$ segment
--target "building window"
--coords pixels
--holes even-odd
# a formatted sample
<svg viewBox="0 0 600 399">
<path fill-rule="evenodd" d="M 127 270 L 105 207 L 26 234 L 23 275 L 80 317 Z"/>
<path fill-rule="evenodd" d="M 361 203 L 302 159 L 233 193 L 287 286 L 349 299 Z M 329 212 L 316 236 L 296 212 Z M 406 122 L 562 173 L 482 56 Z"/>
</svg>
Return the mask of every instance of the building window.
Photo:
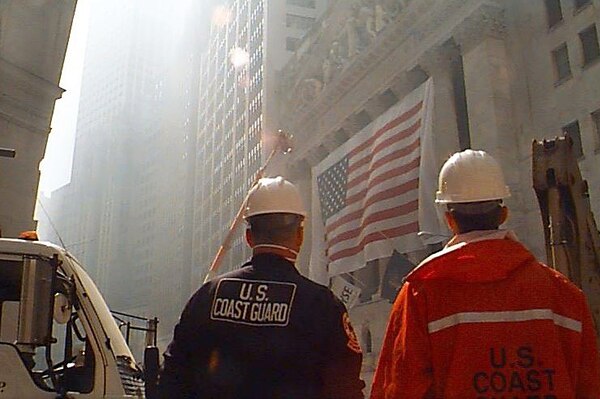
<svg viewBox="0 0 600 399">
<path fill-rule="evenodd" d="M 583 156 L 582 142 L 581 138 L 580 127 L 579 123 L 577 120 L 567 125 L 562 128 L 562 132 L 570 137 L 573 141 L 573 146 L 574 152 L 577 158 L 579 158 Z"/>
<path fill-rule="evenodd" d="M 545 0 L 546 9 L 548 20 L 548 27 L 551 28 L 557 24 L 562 21 L 563 17 L 562 12 L 560 0 Z"/>
<path fill-rule="evenodd" d="M 378 100 L 382 102 L 387 110 L 389 108 L 398 102 L 398 98 L 392 90 L 388 88 L 384 92 L 379 95 Z"/>
<path fill-rule="evenodd" d="M 583 60 L 584 66 L 589 64 L 594 61 L 600 58 L 600 46 L 598 41 L 598 37 L 596 25 L 594 24 L 579 33 L 580 40 L 582 45 L 583 53 Z"/>
<path fill-rule="evenodd" d="M 289 28 L 293 28 L 303 30 L 307 30 L 311 28 L 315 21 L 315 18 L 296 15 L 294 14 L 286 14 L 286 26 Z"/>
<path fill-rule="evenodd" d="M 568 49 L 566 43 L 562 43 L 559 47 L 552 51 L 556 74 L 556 78 L 557 82 L 561 82 L 571 77 L 571 69 L 569 60 Z"/>
<path fill-rule="evenodd" d="M 366 110 L 361 111 L 355 115 L 355 120 L 360 129 L 362 129 L 367 126 L 372 122 L 372 118 L 371 117 Z"/>
<path fill-rule="evenodd" d="M 286 39 L 286 49 L 293 52 L 296 51 L 300 43 L 300 38 L 288 37 Z"/>
<path fill-rule="evenodd" d="M 574 0 L 575 9 L 577 10 L 581 9 L 590 4 L 591 4 L 591 0 Z"/>
<path fill-rule="evenodd" d="M 595 134 L 595 152 L 600 152 L 600 109 L 598 109 L 591 114 L 593 123 L 593 126 Z"/>
<path fill-rule="evenodd" d="M 313 8 L 313 10 L 316 6 L 316 1 L 314 0 L 288 0 L 285 2 L 289 5 L 291 5 L 298 6 L 306 8 Z"/>
</svg>

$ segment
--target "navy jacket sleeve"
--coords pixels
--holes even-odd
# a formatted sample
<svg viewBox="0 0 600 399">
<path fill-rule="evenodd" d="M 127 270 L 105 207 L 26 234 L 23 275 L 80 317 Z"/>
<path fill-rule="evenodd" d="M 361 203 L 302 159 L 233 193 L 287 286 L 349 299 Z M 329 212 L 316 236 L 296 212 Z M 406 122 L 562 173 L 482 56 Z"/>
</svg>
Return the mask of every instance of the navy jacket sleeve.
<svg viewBox="0 0 600 399">
<path fill-rule="evenodd" d="M 323 369 L 324 398 L 331 399 L 360 399 L 365 398 L 362 391 L 365 385 L 360 378 L 360 374 L 362 363 L 362 352 L 344 305 L 331 294 L 334 304 L 325 322 L 328 327 L 327 351 L 326 362 Z"/>
<path fill-rule="evenodd" d="M 209 301 L 208 286 L 205 285 L 192 297 L 186 306 L 174 331 L 173 339 L 164 354 L 164 365 L 159 379 L 158 398 L 174 398 L 189 399 L 194 398 L 197 392 L 200 376 L 195 365 L 201 364 L 203 355 L 209 356 L 203 353 L 200 343 L 205 341 L 202 335 L 206 328 L 202 328 L 203 320 L 197 316 L 207 313 L 202 311 L 210 306 Z"/>
</svg>

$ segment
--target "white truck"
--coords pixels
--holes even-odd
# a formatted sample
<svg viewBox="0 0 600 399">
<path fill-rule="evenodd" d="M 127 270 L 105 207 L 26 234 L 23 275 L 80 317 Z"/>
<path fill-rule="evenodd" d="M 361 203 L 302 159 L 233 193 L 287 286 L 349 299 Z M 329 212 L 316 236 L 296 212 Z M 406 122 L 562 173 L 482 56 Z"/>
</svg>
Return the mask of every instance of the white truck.
<svg viewBox="0 0 600 399">
<path fill-rule="evenodd" d="M 29 399 L 46 398 L 151 398 L 154 392 L 158 367 L 158 351 L 155 346 L 146 349 L 144 363 L 145 374 L 135 360 L 109 309 L 96 286 L 77 260 L 64 249 L 50 243 L 17 239 L 0 238 L 0 398 L 25 398 Z"/>
</svg>

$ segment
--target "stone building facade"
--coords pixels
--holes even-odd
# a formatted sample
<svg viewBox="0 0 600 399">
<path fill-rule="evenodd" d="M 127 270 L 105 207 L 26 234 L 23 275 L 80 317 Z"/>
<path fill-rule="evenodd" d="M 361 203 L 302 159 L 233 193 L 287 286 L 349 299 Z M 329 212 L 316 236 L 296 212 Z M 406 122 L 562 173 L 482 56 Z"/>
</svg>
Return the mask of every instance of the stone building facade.
<svg viewBox="0 0 600 399">
<path fill-rule="evenodd" d="M 46 146 L 55 100 L 61 97 L 63 90 L 59 87 L 59 83 L 75 8 L 76 0 L 54 2 L 27 0 L 5 0 L 0 2 L 0 147 L 17 151 L 15 158 L 0 156 L 0 189 L 2 193 L 0 208 L 0 232 L 5 236 L 14 237 L 22 231 L 35 229 L 35 223 L 33 219 L 39 178 L 39 164 L 43 157 Z"/>
<path fill-rule="evenodd" d="M 579 166 L 589 183 L 592 207 L 597 219 L 600 212 L 600 55 L 598 40 L 600 21 L 600 1 L 554 0 L 545 1 L 495 0 L 334 0 L 314 30 L 308 35 L 282 73 L 280 84 L 281 103 L 280 124 L 296 137 L 294 152 L 280 166 L 301 188 L 309 205 L 313 166 L 431 76 L 434 87 L 434 113 L 433 120 L 435 155 L 440 166 L 451 153 L 466 148 L 483 149 L 492 153 L 503 166 L 513 196 L 506 201 L 512 213 L 508 224 L 541 259 L 545 258 L 541 219 L 531 181 L 531 143 L 533 139 L 552 138 L 568 131 L 580 151 Z M 364 376 L 370 384 L 391 304 L 374 287 L 350 312 L 365 349 Z M 359 277 L 369 284 L 380 284 L 380 265 L 368 265 Z M 299 266 L 309 274 L 310 233 Z M 424 247 L 421 253 L 407 254 L 416 263 L 432 249 Z"/>
</svg>

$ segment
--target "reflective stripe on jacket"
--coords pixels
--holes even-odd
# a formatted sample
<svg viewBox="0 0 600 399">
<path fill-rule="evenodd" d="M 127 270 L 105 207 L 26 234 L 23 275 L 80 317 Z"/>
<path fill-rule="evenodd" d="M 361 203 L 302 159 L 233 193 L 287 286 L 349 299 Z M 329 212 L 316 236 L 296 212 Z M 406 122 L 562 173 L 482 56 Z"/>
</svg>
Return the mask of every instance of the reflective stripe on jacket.
<svg viewBox="0 0 600 399">
<path fill-rule="evenodd" d="M 372 388 L 371 399 L 470 398 L 482 399 L 487 398 L 534 399 L 600 398 L 600 374 L 593 321 L 583 293 L 561 274 L 536 261 L 533 255 L 519 243 L 510 239 L 491 239 L 452 246 L 426 260 L 409 275 L 392 310 Z"/>
</svg>

